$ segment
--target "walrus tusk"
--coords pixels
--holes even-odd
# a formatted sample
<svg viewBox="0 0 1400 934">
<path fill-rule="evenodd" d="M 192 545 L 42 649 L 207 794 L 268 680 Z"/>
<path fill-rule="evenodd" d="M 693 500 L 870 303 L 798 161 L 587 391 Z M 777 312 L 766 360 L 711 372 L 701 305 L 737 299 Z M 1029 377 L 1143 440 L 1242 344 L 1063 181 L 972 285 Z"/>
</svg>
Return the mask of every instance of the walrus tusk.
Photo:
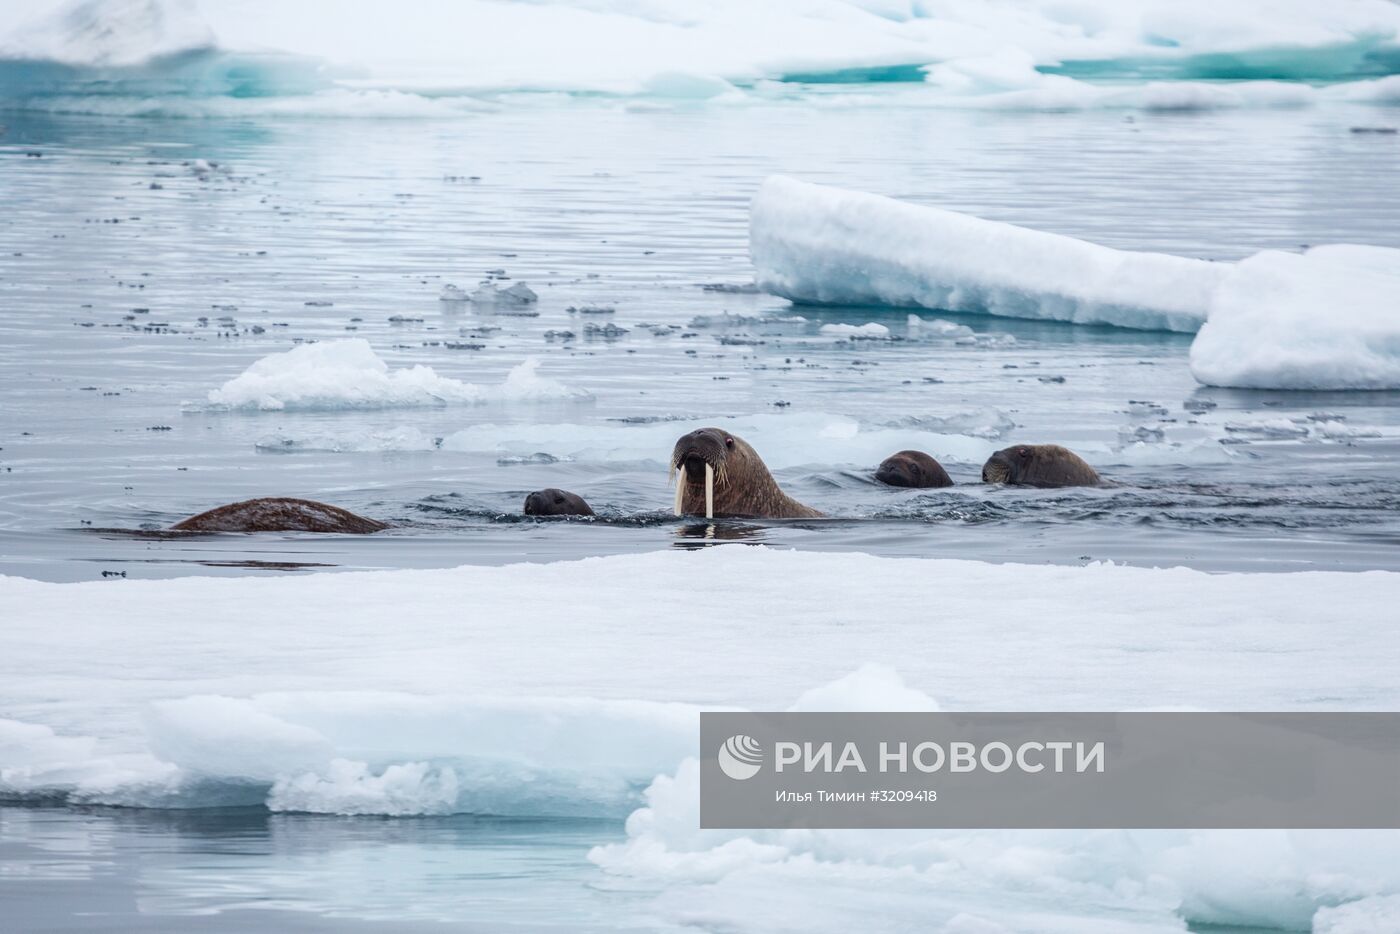
<svg viewBox="0 0 1400 934">
<path fill-rule="evenodd" d="M 683 499 L 686 480 L 686 472 L 683 462 L 678 469 L 678 475 L 674 503 L 674 514 L 677 516 L 683 516 Z"/>
<path fill-rule="evenodd" d="M 705 515 L 707 519 L 713 519 L 714 479 L 714 468 L 707 462 L 705 466 L 705 498 L 706 510 Z"/>
</svg>

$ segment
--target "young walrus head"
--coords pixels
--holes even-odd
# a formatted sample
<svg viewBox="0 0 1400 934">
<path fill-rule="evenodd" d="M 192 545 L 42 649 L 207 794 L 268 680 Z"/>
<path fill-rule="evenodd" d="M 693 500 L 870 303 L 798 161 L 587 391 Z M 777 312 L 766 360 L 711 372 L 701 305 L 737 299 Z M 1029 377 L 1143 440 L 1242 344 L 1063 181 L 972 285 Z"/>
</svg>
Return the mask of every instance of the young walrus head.
<svg viewBox="0 0 1400 934">
<path fill-rule="evenodd" d="M 1045 487 L 1086 486 L 1098 485 L 1101 481 L 1097 473 L 1076 454 L 1058 445 L 1018 445 L 994 453 L 983 466 L 982 480 L 988 483 Z"/>
<path fill-rule="evenodd" d="M 756 451 L 742 438 L 717 428 L 702 428 L 682 436 L 673 447 L 669 471 L 676 484 L 675 511 L 677 515 L 729 516 L 775 518 L 802 518 L 819 517 L 820 513 L 792 499 L 782 492 Z"/>
<path fill-rule="evenodd" d="M 931 488 L 952 486 L 953 482 L 943 467 L 929 454 L 914 450 L 904 450 L 886 458 L 879 466 L 874 476 L 876 481 L 891 486 L 915 488 Z"/>
<path fill-rule="evenodd" d="M 584 499 L 576 494 L 555 488 L 548 488 L 530 493 L 525 499 L 523 511 L 526 516 L 595 516 L 594 512 Z"/>
</svg>

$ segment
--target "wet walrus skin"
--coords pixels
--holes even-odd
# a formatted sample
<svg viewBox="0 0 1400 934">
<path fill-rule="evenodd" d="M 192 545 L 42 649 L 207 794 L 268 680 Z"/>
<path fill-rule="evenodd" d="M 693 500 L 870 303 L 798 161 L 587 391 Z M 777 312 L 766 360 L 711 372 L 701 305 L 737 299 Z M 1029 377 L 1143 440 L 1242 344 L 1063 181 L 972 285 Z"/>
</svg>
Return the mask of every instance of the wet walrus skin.
<svg viewBox="0 0 1400 934">
<path fill-rule="evenodd" d="M 914 450 L 904 450 L 887 458 L 878 466 L 875 476 L 876 481 L 892 486 L 914 488 L 932 488 L 952 486 L 953 482 L 941 464 L 929 454 Z"/>
<path fill-rule="evenodd" d="M 524 502 L 523 513 L 528 516 L 594 516 L 595 512 L 583 498 L 571 492 L 553 488 L 547 488 L 529 493 Z"/>
<path fill-rule="evenodd" d="M 1065 448 L 1057 445 L 1017 445 L 994 453 L 983 466 L 982 475 L 983 482 L 1038 487 L 1095 486 L 1101 484 L 1100 475 L 1077 455 Z"/>
<path fill-rule="evenodd" d="M 177 531 L 227 532 L 259 532 L 290 531 L 350 534 L 366 534 L 389 528 L 386 523 L 360 516 L 335 506 L 303 499 L 277 497 L 252 499 L 218 507 L 184 520 L 171 527 Z"/>
<path fill-rule="evenodd" d="M 717 428 L 702 428 L 684 435 L 676 442 L 670 462 L 670 472 L 681 471 L 676 502 L 677 514 L 705 516 L 707 512 L 706 495 L 706 467 L 713 476 L 713 515 L 720 517 L 783 518 L 818 518 L 824 515 L 784 494 L 757 452 L 741 438 Z"/>
</svg>

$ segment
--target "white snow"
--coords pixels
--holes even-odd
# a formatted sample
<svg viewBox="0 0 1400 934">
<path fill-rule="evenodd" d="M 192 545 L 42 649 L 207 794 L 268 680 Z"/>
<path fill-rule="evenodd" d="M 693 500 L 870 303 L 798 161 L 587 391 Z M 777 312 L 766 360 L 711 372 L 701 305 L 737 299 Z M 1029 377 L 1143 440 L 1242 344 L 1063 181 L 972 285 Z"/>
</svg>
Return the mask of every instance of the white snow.
<svg viewBox="0 0 1400 934">
<path fill-rule="evenodd" d="M 255 579 L 192 579 L 54 584 L 0 577 L 5 650 L 0 666 L 0 794 L 163 807 L 258 802 L 279 810 L 400 815 L 464 811 L 519 815 L 629 815 L 625 841 L 593 851 L 598 866 L 660 892 L 654 908 L 665 919 L 740 930 L 1180 931 L 1181 919 L 1305 928 L 1316 912 L 1320 930 L 1362 931 L 1368 918 L 1390 918 L 1400 887 L 1400 834 L 1375 832 L 697 832 L 694 751 L 698 709 L 1393 709 L 1400 699 L 1392 669 L 1398 643 L 1389 611 L 1400 597 L 1400 575 L 1389 573 L 1216 574 L 1097 565 L 1075 568 L 787 552 L 731 546 L 550 564 Z"/>
<path fill-rule="evenodd" d="M 1368 246 L 1337 245 L 1316 247 L 1302 254 L 1266 250 L 1237 264 L 1214 295 L 1207 321 L 1191 346 L 1190 361 L 1193 374 L 1204 384 L 1245 388 L 1327 390 L 1400 388 L 1400 250 Z"/>
<path fill-rule="evenodd" d="M 221 408 L 273 410 L 302 409 L 390 408 L 502 401 L 535 401 L 583 398 L 587 395 L 538 374 L 539 361 L 531 357 L 512 369 L 501 386 L 481 386 L 442 376 L 425 365 L 394 369 L 378 356 L 368 341 L 359 338 L 306 344 L 261 358 L 236 377 L 208 393 L 208 404 Z"/>
<path fill-rule="evenodd" d="M 1203 322 L 1211 294 L 1229 269 L 1227 265 L 1155 253 L 1116 250 L 1069 237 L 865 194 L 774 176 L 765 182 L 751 204 L 750 251 L 760 289 L 798 302 L 904 306 L 1146 329 L 1194 332 Z"/>
</svg>

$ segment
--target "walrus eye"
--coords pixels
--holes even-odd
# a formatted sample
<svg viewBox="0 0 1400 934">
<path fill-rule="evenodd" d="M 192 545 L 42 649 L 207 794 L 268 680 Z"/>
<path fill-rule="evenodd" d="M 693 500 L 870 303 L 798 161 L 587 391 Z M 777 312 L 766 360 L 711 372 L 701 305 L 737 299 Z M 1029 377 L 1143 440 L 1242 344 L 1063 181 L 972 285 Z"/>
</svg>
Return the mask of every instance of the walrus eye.
<svg viewBox="0 0 1400 934">
<path fill-rule="evenodd" d="M 727 447 L 732 448 L 734 445 L 734 441 L 732 437 L 725 437 L 725 443 Z"/>
<path fill-rule="evenodd" d="M 1018 455 L 1022 458 L 1028 458 L 1032 455 L 1028 448 L 1022 448 L 1018 451 Z"/>
</svg>

